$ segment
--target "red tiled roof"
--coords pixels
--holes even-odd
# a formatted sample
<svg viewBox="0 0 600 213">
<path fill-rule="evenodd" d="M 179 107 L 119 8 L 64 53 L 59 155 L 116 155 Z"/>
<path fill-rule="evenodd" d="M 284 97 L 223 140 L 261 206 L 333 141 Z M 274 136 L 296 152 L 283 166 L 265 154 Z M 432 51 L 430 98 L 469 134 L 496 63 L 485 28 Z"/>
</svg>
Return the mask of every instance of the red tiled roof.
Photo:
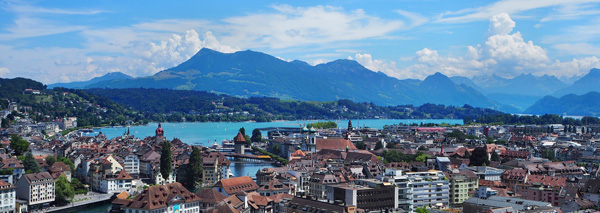
<svg viewBox="0 0 600 213">
<path fill-rule="evenodd" d="M 228 194 L 234 194 L 238 192 L 250 191 L 254 191 L 260 187 L 248 176 L 244 176 L 242 177 L 238 177 L 226 179 L 224 179 L 218 182 L 215 186 L 216 187 L 222 187 L 227 193 Z"/>
<path fill-rule="evenodd" d="M 197 201 L 199 201 L 199 197 L 189 191 L 179 183 L 175 182 L 170 184 L 164 185 L 159 185 L 151 186 L 145 190 L 137 196 L 127 204 L 125 206 L 129 208 L 151 210 L 167 207 L 169 202 L 183 202 L 187 203 Z M 181 198 L 183 200 L 173 200 L 177 197 Z"/>
<path fill-rule="evenodd" d="M 244 135 L 241 134 L 241 132 L 238 132 L 237 136 L 234 138 L 234 142 L 246 142 Z"/>
<path fill-rule="evenodd" d="M 347 147 L 350 150 L 357 150 L 357 149 L 353 143 L 349 140 L 342 138 L 331 138 L 325 139 L 321 138 L 317 138 L 316 141 L 316 149 L 319 150 L 327 149 L 334 150 L 346 150 Z"/>
<path fill-rule="evenodd" d="M 528 184 L 539 183 L 545 186 L 556 187 L 562 187 L 566 186 L 566 177 L 557 177 L 538 175 L 529 175 L 527 182 Z"/>
<path fill-rule="evenodd" d="M 200 202 L 203 203 L 211 203 L 215 204 L 222 201 L 226 198 L 226 196 L 213 189 L 211 189 L 205 188 L 195 193 L 200 198 Z"/>
<path fill-rule="evenodd" d="M 129 180 L 134 179 L 124 170 L 126 169 L 122 169 L 117 177 L 117 180 Z"/>
</svg>

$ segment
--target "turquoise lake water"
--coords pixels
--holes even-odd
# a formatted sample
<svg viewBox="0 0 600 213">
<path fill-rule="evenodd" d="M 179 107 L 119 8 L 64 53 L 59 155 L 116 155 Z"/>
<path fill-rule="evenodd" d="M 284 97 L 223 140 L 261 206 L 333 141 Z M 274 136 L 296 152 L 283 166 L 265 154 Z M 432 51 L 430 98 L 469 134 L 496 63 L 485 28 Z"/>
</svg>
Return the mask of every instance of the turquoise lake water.
<svg viewBox="0 0 600 213">
<path fill-rule="evenodd" d="M 256 122 L 205 122 L 183 123 L 161 123 L 167 139 L 179 138 L 184 143 L 195 145 L 210 146 L 216 141 L 219 145 L 225 139 L 230 140 L 234 138 L 241 127 L 244 127 L 247 135 L 251 135 L 252 130 L 256 128 L 279 127 L 300 127 L 307 124 L 326 120 L 300 120 L 296 121 L 282 121 L 258 123 Z M 457 119 L 362 119 L 358 120 L 352 120 L 353 127 L 368 127 L 381 129 L 384 125 L 422 123 L 434 123 L 438 124 L 445 123 L 453 125 L 456 124 L 463 124 L 463 120 Z M 248 175 L 253 177 L 259 169 L 275 166 L 271 164 L 238 164 L 232 163 L 231 168 L 232 173 L 236 176 L 243 176 Z M 158 123 L 152 123 L 142 126 L 133 126 L 129 127 L 130 133 L 136 137 L 140 138 L 144 138 L 148 136 L 154 136 Z M 121 136 L 127 131 L 128 127 L 104 127 L 106 128 L 95 129 L 93 133 L 88 134 L 95 135 L 101 132 L 109 138 Z M 334 120 L 340 128 L 346 128 L 349 120 Z"/>
<path fill-rule="evenodd" d="M 169 139 L 177 138 L 186 143 L 190 144 L 208 146 L 214 143 L 215 139 L 220 144 L 223 139 L 231 140 L 237 133 L 240 128 L 244 127 L 247 135 L 251 135 L 252 130 L 256 128 L 279 127 L 299 127 L 307 124 L 326 120 L 309 121 L 303 120 L 297 121 L 284 121 L 257 123 L 258 122 L 205 122 L 183 123 L 162 123 L 162 127 L 165 132 L 165 137 Z M 463 121 L 459 119 L 424 119 L 420 120 L 394 119 L 364 119 L 352 121 L 354 127 L 368 127 L 381 129 L 386 125 L 398 124 L 425 123 L 447 123 L 452 125 L 457 124 L 463 124 Z M 135 136 L 140 138 L 144 138 L 148 136 L 153 136 L 158 124 L 156 123 L 149 123 L 148 125 L 140 126 L 134 126 L 130 127 L 130 133 Z M 127 131 L 127 127 L 106 127 L 94 131 L 96 135 L 100 131 L 109 138 L 120 136 Z M 339 128 L 346 128 L 348 120 L 335 120 Z"/>
</svg>

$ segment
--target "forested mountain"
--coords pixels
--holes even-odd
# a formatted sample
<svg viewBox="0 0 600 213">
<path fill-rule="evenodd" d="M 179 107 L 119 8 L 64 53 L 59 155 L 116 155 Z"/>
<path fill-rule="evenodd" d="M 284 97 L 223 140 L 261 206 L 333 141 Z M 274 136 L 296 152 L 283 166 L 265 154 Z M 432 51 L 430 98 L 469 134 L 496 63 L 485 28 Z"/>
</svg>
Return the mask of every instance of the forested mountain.
<svg viewBox="0 0 600 213">
<path fill-rule="evenodd" d="M 194 91 L 163 89 L 132 88 L 134 89 L 89 89 L 85 91 L 109 98 L 117 102 L 134 108 L 144 113 L 146 117 L 156 121 L 180 121 L 183 116 L 186 121 L 242 121 L 246 120 L 267 121 L 284 119 L 288 120 L 303 119 L 354 119 L 381 118 L 414 119 L 439 118 L 471 119 L 486 115 L 504 114 L 501 112 L 488 109 L 475 108 L 468 105 L 460 107 L 426 104 L 417 107 L 411 105 L 389 106 L 378 106 L 373 103 L 356 103 L 349 100 L 340 100 L 327 102 L 278 100 L 277 98 L 261 97 L 240 98 L 199 91 Z"/>
<path fill-rule="evenodd" d="M 266 54 L 249 50 L 228 54 L 204 48 L 187 61 L 175 67 L 160 72 L 152 76 L 132 79 L 125 79 L 106 81 L 88 86 L 88 88 L 167 88 L 171 89 L 204 91 L 241 97 L 259 97 L 263 96 L 306 101 L 333 101 L 341 99 L 346 99 L 358 102 L 372 102 L 378 105 L 404 105 L 408 104 L 421 105 L 427 103 L 461 106 L 467 104 L 477 107 L 483 107 L 504 110 L 505 106 L 495 103 L 468 86 L 448 84 L 451 80 L 439 73 L 424 81 L 406 80 L 400 80 L 388 76 L 380 72 L 374 72 L 367 69 L 355 61 L 351 60 L 339 60 L 314 66 L 301 61 L 287 62 Z"/>
<path fill-rule="evenodd" d="M 123 73 L 119 72 L 111 72 L 99 77 L 92 78 L 91 80 L 85 81 L 74 82 L 64 83 L 57 83 L 48 85 L 48 88 L 53 89 L 51 88 L 57 87 L 72 88 L 70 89 L 77 88 L 84 88 L 90 85 L 98 83 L 104 81 L 120 79 L 131 79 L 132 77 Z"/>
<path fill-rule="evenodd" d="M 583 95 L 593 91 L 600 92 L 600 69 L 591 69 L 589 73 L 573 83 L 572 85 L 563 89 L 557 91 L 552 95 L 556 97 L 560 97 L 568 94 Z"/>
<path fill-rule="evenodd" d="M 61 88 L 47 89 L 42 83 L 23 78 L 7 79 L 0 78 L 0 108 L 5 109 L 9 102 L 16 102 L 21 108 L 17 114 L 12 116 L 27 116 L 36 121 L 50 121 L 72 116 L 77 117 L 77 122 L 79 126 L 119 125 L 124 124 L 128 121 L 135 123 L 145 123 L 144 118 L 134 110 L 117 103 L 106 98 L 79 90 Z M 40 94 L 34 94 L 31 90 L 38 90 Z M 31 89 L 27 93 L 25 89 Z"/>
<path fill-rule="evenodd" d="M 561 114 L 575 115 L 600 116 L 600 93 L 596 92 L 590 92 L 583 95 L 577 95 L 571 94 L 563 96 L 559 98 L 551 96 L 547 96 L 543 98 L 538 101 L 533 105 L 526 110 L 525 109 L 525 113 L 532 114 L 543 114 L 547 113 L 556 114 L 563 115 Z"/>
</svg>

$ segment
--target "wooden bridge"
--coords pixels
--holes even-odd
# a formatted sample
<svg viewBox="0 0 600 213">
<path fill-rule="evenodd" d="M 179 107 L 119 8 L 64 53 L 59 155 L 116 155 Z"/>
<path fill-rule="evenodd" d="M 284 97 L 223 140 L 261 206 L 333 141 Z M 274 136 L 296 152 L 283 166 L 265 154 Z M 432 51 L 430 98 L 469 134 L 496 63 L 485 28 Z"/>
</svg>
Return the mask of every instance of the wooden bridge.
<svg viewBox="0 0 600 213">
<path fill-rule="evenodd" d="M 247 154 L 229 153 L 222 153 L 231 160 L 237 161 L 256 162 L 267 162 L 272 161 L 272 158 L 270 156 L 266 155 L 253 155 Z"/>
</svg>

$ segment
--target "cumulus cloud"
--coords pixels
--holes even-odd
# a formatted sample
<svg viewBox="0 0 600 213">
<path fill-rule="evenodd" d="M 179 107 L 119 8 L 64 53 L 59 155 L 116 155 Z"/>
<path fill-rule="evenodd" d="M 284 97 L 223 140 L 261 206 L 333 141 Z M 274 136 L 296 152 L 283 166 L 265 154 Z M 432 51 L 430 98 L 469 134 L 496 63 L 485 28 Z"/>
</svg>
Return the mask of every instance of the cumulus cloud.
<svg viewBox="0 0 600 213">
<path fill-rule="evenodd" d="M 513 29 L 516 25 L 507 13 L 502 13 L 491 17 L 486 40 L 481 44 L 473 46 L 468 46 L 464 56 L 442 56 L 435 50 L 426 47 L 416 52 L 413 61 L 413 65 L 399 69 L 391 62 L 386 62 L 372 58 L 369 54 L 357 54 L 356 60 L 364 66 L 374 71 L 381 70 L 391 76 L 401 78 L 417 78 L 422 79 L 436 72 L 440 72 L 449 76 L 465 76 L 469 77 L 494 74 L 505 77 L 514 77 L 523 73 L 529 73 L 537 75 L 551 74 L 559 77 L 585 74 L 592 68 L 600 66 L 600 60 L 596 57 L 576 58 L 570 61 L 562 62 L 558 60 L 551 60 L 544 49 L 530 41 L 526 41 L 518 31 L 513 33 Z M 554 48 L 567 48 L 566 45 L 559 45 Z M 593 46 L 587 48 L 593 50 Z"/>
<path fill-rule="evenodd" d="M 359 53 L 355 55 L 355 60 L 366 68 L 376 72 L 382 72 L 389 76 L 399 78 L 403 78 L 407 76 L 402 76 L 401 73 L 396 72 L 397 69 L 396 64 L 394 61 L 387 62 L 382 60 L 374 59 L 373 59 L 372 55 L 368 54 L 361 54 Z"/>
<path fill-rule="evenodd" d="M 204 34 L 203 41 L 195 30 L 188 30 L 182 35 L 178 34 L 174 34 L 166 40 L 158 42 L 151 42 L 147 44 L 142 44 L 135 52 L 147 63 L 151 65 L 143 68 L 144 74 L 153 74 L 157 72 L 177 65 L 192 57 L 195 54 L 202 48 L 209 48 L 221 52 L 229 53 L 239 51 L 239 48 L 234 48 L 230 46 L 221 44 L 213 34 L 209 31 Z"/>
<path fill-rule="evenodd" d="M 492 17 L 490 20 L 489 26 L 487 34 L 490 35 L 504 35 L 508 34 L 512 31 L 516 24 L 515 23 L 510 17 L 507 13 L 502 13 Z"/>
<path fill-rule="evenodd" d="M 10 74 L 10 70 L 8 68 L 4 67 L 0 67 L 0 77 L 6 77 Z"/>
</svg>

